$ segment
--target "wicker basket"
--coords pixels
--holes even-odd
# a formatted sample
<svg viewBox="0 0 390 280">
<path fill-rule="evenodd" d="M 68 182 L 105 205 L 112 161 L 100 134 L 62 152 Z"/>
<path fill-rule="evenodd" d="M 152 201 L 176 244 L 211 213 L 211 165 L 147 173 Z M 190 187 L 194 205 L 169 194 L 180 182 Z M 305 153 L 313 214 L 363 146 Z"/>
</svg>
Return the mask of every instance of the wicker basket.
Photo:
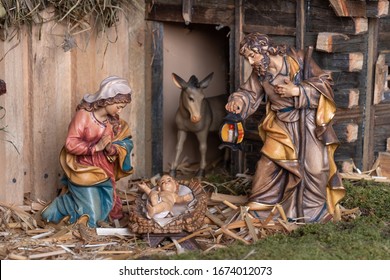
<svg viewBox="0 0 390 280">
<path fill-rule="evenodd" d="M 184 231 L 189 232 L 193 232 L 200 228 L 203 224 L 204 219 L 207 206 L 207 196 L 202 187 L 200 182 L 192 180 L 193 181 L 179 181 L 179 184 L 184 185 L 190 188 L 196 200 L 194 208 L 189 212 L 183 213 L 164 226 L 161 225 L 152 219 L 147 218 L 144 211 L 145 200 L 140 195 L 135 202 L 136 206 L 134 211 L 130 213 L 129 221 L 130 220 L 129 228 L 132 232 L 141 234 L 150 233 L 158 234 L 165 233 L 179 233 Z"/>
</svg>

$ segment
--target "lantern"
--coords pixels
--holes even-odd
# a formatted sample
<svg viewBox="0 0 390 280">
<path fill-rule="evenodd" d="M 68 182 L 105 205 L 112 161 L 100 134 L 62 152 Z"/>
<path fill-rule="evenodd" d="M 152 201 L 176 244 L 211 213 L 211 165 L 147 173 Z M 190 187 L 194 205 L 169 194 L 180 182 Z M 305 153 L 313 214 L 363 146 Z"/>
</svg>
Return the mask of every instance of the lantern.
<svg viewBox="0 0 390 280">
<path fill-rule="evenodd" d="M 239 114 L 229 113 L 224 119 L 224 121 L 220 129 L 219 134 L 222 144 L 218 147 L 221 149 L 225 147 L 231 148 L 233 151 L 242 150 L 241 143 L 244 137 L 244 128 L 241 116 Z"/>
</svg>

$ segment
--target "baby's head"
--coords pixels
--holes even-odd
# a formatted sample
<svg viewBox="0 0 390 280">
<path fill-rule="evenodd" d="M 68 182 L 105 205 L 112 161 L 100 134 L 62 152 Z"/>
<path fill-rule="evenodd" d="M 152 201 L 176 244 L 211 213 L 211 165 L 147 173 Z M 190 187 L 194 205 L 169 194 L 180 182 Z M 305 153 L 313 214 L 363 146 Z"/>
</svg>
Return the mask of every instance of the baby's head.
<svg viewBox="0 0 390 280">
<path fill-rule="evenodd" d="M 168 175 L 163 175 L 160 180 L 159 183 L 159 189 L 163 191 L 168 191 L 172 192 L 177 193 L 179 188 L 179 184 L 175 179 Z"/>
</svg>

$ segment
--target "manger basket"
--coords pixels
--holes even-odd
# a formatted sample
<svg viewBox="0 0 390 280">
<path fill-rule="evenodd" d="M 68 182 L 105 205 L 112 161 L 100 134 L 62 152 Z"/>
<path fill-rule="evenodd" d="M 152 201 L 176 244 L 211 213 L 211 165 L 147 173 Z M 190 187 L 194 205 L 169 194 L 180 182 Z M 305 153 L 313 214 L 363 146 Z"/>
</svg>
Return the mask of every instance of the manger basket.
<svg viewBox="0 0 390 280">
<path fill-rule="evenodd" d="M 203 224 L 206 210 L 207 210 L 207 196 L 200 182 L 192 180 L 190 181 L 178 181 L 180 185 L 184 185 L 190 189 L 194 196 L 194 201 L 195 203 L 192 210 L 179 215 L 166 225 L 162 226 L 153 219 L 148 219 L 145 214 L 144 209 L 145 200 L 142 199 L 142 196 L 138 196 L 135 202 L 135 209 L 130 213 L 129 220 L 129 228 L 132 232 L 140 234 L 152 233 L 157 234 L 189 232 L 193 232 L 200 228 Z"/>
</svg>

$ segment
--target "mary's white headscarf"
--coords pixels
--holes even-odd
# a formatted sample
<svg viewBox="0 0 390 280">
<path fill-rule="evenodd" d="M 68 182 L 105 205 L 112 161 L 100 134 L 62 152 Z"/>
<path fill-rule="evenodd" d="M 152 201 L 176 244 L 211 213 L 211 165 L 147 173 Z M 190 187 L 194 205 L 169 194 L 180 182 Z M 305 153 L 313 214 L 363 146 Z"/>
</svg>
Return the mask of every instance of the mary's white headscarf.
<svg viewBox="0 0 390 280">
<path fill-rule="evenodd" d="M 92 103 L 98 100 L 111 98 L 114 97 L 119 94 L 127 94 L 131 95 L 132 91 L 128 83 L 125 79 L 115 76 L 109 76 L 101 82 L 99 90 L 96 93 L 92 94 L 88 94 L 84 95 L 83 99 L 88 103 Z"/>
</svg>

